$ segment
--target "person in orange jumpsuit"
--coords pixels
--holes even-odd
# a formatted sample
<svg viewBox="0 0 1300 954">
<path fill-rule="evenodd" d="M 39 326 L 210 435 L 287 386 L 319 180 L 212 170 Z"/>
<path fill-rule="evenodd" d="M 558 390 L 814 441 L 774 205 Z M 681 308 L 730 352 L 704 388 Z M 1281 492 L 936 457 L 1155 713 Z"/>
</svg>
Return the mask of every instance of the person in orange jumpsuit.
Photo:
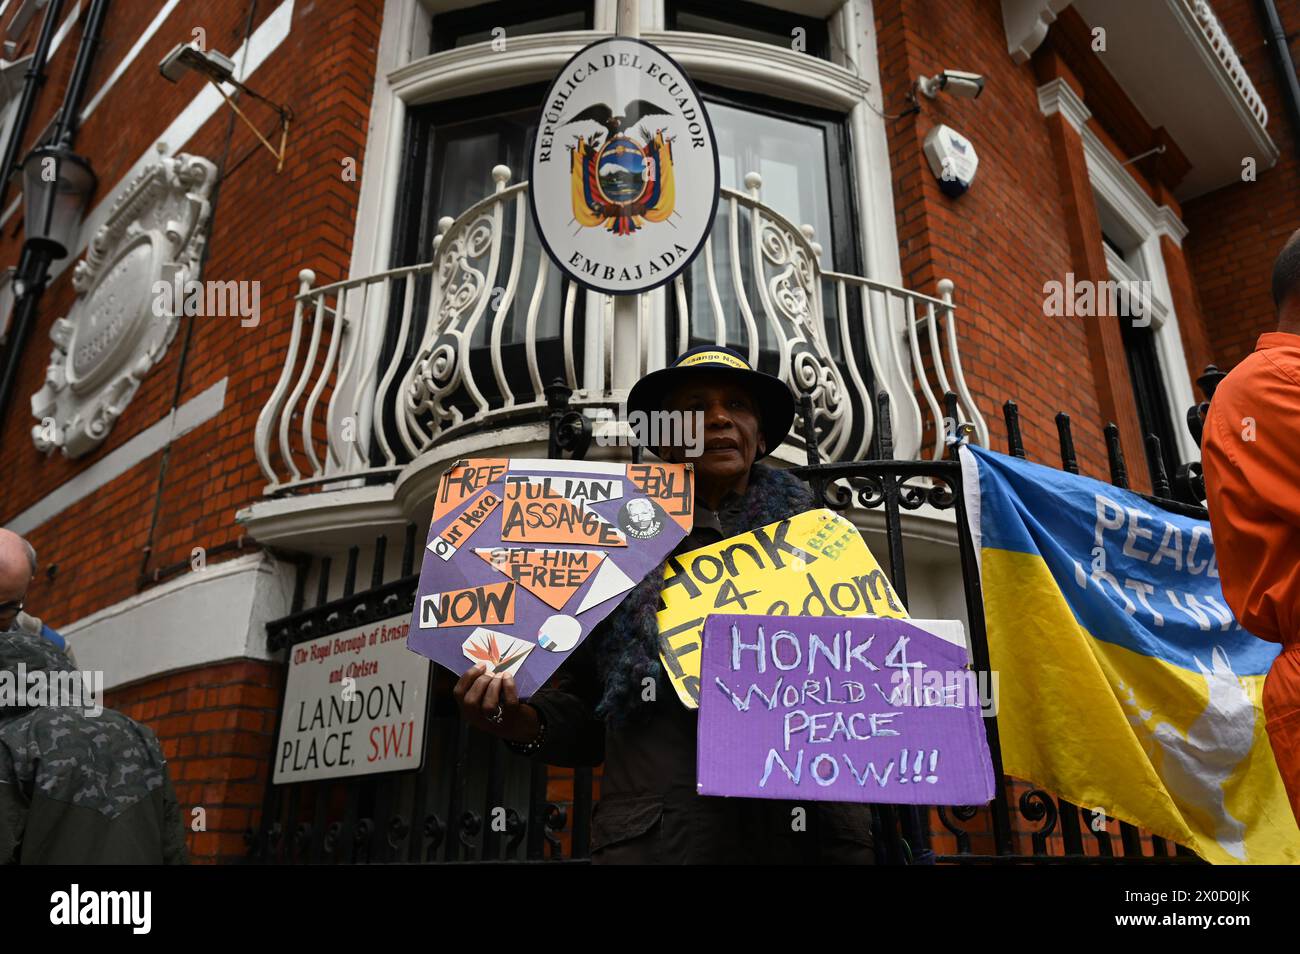
<svg viewBox="0 0 1300 954">
<path fill-rule="evenodd" d="M 1234 368 L 1213 393 L 1203 433 L 1202 456 L 1209 514 L 1224 596 L 1243 627 L 1257 636 L 1283 645 L 1267 676 L 1262 699 L 1268 735 L 1295 816 L 1300 824 L 1300 229 L 1288 239 L 1274 265 L 1272 289 L 1279 322 L 1277 331 L 1260 335 L 1255 351 Z"/>
</svg>

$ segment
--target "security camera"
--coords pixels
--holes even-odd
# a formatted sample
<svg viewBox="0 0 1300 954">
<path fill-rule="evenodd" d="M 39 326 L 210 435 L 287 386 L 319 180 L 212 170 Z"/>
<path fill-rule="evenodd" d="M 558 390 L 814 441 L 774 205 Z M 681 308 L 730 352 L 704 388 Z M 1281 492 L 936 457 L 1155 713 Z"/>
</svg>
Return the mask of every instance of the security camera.
<svg viewBox="0 0 1300 954">
<path fill-rule="evenodd" d="M 964 71 L 946 70 L 934 77 L 921 77 L 917 82 L 917 89 L 928 98 L 935 98 L 940 91 L 945 91 L 963 98 L 977 99 L 985 86 L 985 77 L 979 74 Z"/>
<path fill-rule="evenodd" d="M 159 64 L 160 73 L 171 82 L 178 82 L 187 70 L 193 70 L 218 82 L 232 81 L 234 76 L 234 62 L 217 51 L 202 51 L 189 44 L 180 44 L 171 50 Z"/>
</svg>

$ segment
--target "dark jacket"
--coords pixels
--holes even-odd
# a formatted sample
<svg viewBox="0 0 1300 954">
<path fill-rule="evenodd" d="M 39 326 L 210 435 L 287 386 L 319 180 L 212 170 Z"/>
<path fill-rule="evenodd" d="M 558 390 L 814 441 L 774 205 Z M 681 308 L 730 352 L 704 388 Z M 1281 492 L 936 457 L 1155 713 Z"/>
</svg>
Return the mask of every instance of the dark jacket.
<svg viewBox="0 0 1300 954">
<path fill-rule="evenodd" d="M 869 805 L 703 797 L 696 793 L 697 712 L 681 704 L 671 683 L 661 674 L 657 681 L 655 703 L 642 706 L 640 717 L 613 724 L 596 718 L 595 709 L 605 689 L 596 671 L 596 648 L 600 640 L 616 638 L 606 619 L 541 690 L 529 699 L 546 723 L 546 739 L 536 757 L 550 764 L 569 766 L 605 765 L 592 821 L 592 860 L 596 863 L 773 863 L 873 863 L 871 813 Z M 730 493 L 716 513 L 696 504 L 694 529 L 673 552 L 683 553 L 754 528 L 745 526 L 746 499 Z"/>
<path fill-rule="evenodd" d="M 159 743 L 149 728 L 110 708 L 95 712 L 64 697 L 59 704 L 0 708 L 0 864 L 169 864 L 186 862 L 184 827 Z M 65 656 L 49 642 L 24 632 L 0 633 L 0 677 L 11 681 L 18 672 L 66 673 L 72 669 Z"/>
</svg>

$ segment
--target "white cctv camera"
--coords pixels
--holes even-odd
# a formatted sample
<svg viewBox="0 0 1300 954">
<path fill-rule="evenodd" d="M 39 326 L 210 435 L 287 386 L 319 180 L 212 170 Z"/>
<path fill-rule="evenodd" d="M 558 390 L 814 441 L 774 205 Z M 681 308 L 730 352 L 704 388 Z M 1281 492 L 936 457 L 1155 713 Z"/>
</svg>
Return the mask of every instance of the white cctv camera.
<svg viewBox="0 0 1300 954">
<path fill-rule="evenodd" d="M 945 91 L 963 98 L 977 99 L 985 86 L 985 77 L 979 74 L 964 71 L 946 70 L 934 77 L 921 77 L 917 82 L 917 89 L 928 98 L 935 98 L 940 91 Z"/>
</svg>

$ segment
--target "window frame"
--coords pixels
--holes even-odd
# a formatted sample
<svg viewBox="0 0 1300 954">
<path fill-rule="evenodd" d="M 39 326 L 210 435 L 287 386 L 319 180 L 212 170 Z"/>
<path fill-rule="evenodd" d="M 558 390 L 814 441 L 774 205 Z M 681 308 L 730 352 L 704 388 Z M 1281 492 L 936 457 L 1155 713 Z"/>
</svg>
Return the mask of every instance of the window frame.
<svg viewBox="0 0 1300 954">
<path fill-rule="evenodd" d="M 1086 125 L 1082 132 L 1089 179 L 1101 229 L 1122 249 L 1119 253 L 1101 241 L 1108 258 L 1118 262 L 1118 269 L 1109 260 L 1107 277 L 1117 281 L 1129 279 L 1131 273 L 1151 284 L 1151 332 L 1175 447 L 1166 450 L 1162 434 L 1162 456 L 1183 463 L 1199 460 L 1199 449 L 1185 427 L 1179 426 L 1188 408 L 1196 404 L 1161 248 L 1161 238 L 1166 235 L 1179 242 L 1185 229 L 1168 207 L 1159 207 Z M 1132 376 L 1126 338 L 1126 363 Z M 1176 472 L 1166 473 L 1172 482 Z"/>
<path fill-rule="evenodd" d="M 590 0 L 533 0 L 525 6 L 514 0 L 495 0 L 433 15 L 430 26 L 430 53 L 439 53 L 457 49 L 455 41 L 461 35 L 479 33 L 498 27 L 508 27 L 570 13 L 583 13 L 583 30 L 592 30 L 594 26 L 594 3 Z"/>
<path fill-rule="evenodd" d="M 663 0 L 664 30 L 678 32 L 695 32 L 678 28 L 678 17 L 682 12 L 693 13 L 726 22 L 743 23 L 762 29 L 772 27 L 771 32 L 781 34 L 789 27 L 800 27 L 804 29 L 808 42 L 805 54 L 823 60 L 831 60 L 830 28 L 827 20 L 783 10 L 748 0 Z"/>
<path fill-rule="evenodd" d="M 433 208 L 432 197 L 437 186 L 437 171 L 434 167 L 435 131 L 438 126 L 469 119 L 488 117 L 501 112 L 535 111 L 539 117 L 550 82 L 511 86 L 486 93 L 412 106 L 406 111 L 403 136 L 403 153 L 397 195 L 401 197 L 394 210 L 389 269 L 430 262 L 439 220 L 446 214 L 461 214 L 463 210 L 441 210 Z M 392 317 L 402 305 L 399 296 L 393 296 L 380 347 L 381 367 L 390 361 L 400 333 L 400 322 Z M 513 341 L 502 344 L 502 360 L 509 375 L 527 375 L 525 342 Z M 576 296 L 573 319 L 575 359 L 581 362 L 585 349 L 586 298 L 581 293 Z M 537 338 L 538 361 L 549 368 L 561 337 Z M 485 363 L 476 373 L 481 382 L 491 381 L 489 348 L 472 346 L 470 359 Z M 413 321 L 419 326 L 429 303 L 427 281 L 418 286 Z M 419 335 L 410 335 L 407 341 L 403 361 L 413 360 L 421 344 Z M 562 301 L 570 278 L 555 268 L 558 293 Z M 500 396 L 485 390 L 484 396 L 493 403 Z M 532 146 L 531 136 L 524 144 L 525 156 Z M 490 194 L 490 186 L 485 182 L 483 196 Z M 386 401 L 384 406 L 396 408 L 396 401 Z M 515 307 L 524 307 L 526 303 L 516 300 Z M 549 255 L 543 247 L 540 252 L 545 259 Z"/>
<path fill-rule="evenodd" d="M 798 103 L 704 81 L 695 83 L 706 106 L 712 102 L 788 121 L 819 127 L 826 137 L 827 149 L 824 157 L 830 202 L 831 235 L 816 237 L 830 255 L 830 270 L 857 275 L 862 274 L 856 184 L 852 167 L 852 152 L 848 115 L 835 110 Z M 852 256 L 847 262 L 835 257 L 836 253 Z"/>
<path fill-rule="evenodd" d="M 846 0 L 824 13 L 831 38 L 831 59 L 824 60 L 774 45 L 762 64 L 754 62 L 753 43 L 726 36 L 663 30 L 663 0 L 642 0 L 641 36 L 666 50 L 700 82 L 713 81 L 734 90 L 758 90 L 799 105 L 808 104 L 837 112 L 847 119 L 854 186 L 851 208 L 859 238 L 860 274 L 875 282 L 907 288 L 900 255 L 886 122 L 871 97 L 880 87 L 880 66 L 874 36 L 856 29 L 855 23 L 872 21 L 873 0 Z M 451 0 L 398 0 L 401 16 L 385 18 L 380 40 L 375 95 L 361 184 L 348 276 L 359 279 L 390 267 L 392 228 L 399 206 L 406 112 L 422 105 L 474 93 L 510 89 L 527 80 L 550 79 L 572 53 L 613 29 L 617 0 L 593 0 L 593 30 L 522 36 L 510 44 L 509 51 L 484 62 L 479 44 L 436 53 L 429 50 L 433 19 Z M 904 458 L 916 455 L 922 444 L 922 414 L 911 384 L 910 356 L 900 342 L 904 333 L 901 316 L 891 310 L 886 319 L 869 325 L 872 343 L 885 357 L 878 384 L 896 396 L 893 412 L 895 452 Z M 605 305 L 594 293 L 582 292 L 577 300 L 586 307 L 585 360 L 576 367 L 581 379 L 621 388 L 627 385 L 605 381 L 598 362 Z M 660 288 L 643 301 L 642 319 L 648 323 L 651 354 L 660 353 L 667 318 L 666 295 Z M 366 361 L 375 360 L 382 331 L 377 322 L 367 329 Z M 359 391 L 356 399 L 365 414 L 373 398 Z"/>
<path fill-rule="evenodd" d="M 824 156 L 831 236 L 814 236 L 822 246 L 824 263 L 818 262 L 819 270 L 862 275 L 862 247 L 859 229 L 860 210 L 851 154 L 850 116 L 837 110 L 813 106 L 700 80 L 696 85 L 706 106 L 714 103 L 816 128 L 822 132 L 826 144 Z M 850 316 L 848 324 L 852 342 L 839 341 L 840 356 L 834 360 L 841 372 L 847 374 L 845 355 L 849 349 L 860 356 L 868 353 L 864 326 Z M 664 343 L 670 352 L 679 334 L 681 318 L 675 295 L 669 294 L 664 302 L 668 329 Z M 688 328 L 687 347 L 713 342 L 707 334 L 691 334 Z M 691 278 L 695 262 L 682 274 L 688 300 L 692 297 Z M 775 352 L 760 345 L 758 352 L 761 365 L 775 357 Z M 874 378 L 872 369 L 867 365 L 861 369 Z M 873 435 L 872 448 L 877 447 L 878 435 Z M 702 269 L 705 259 L 701 256 L 696 261 Z M 670 361 L 674 354 L 670 353 L 664 358 Z M 827 328 L 834 323 L 827 317 Z M 823 296 L 823 308 L 829 306 Z M 804 223 L 794 222 L 796 229 Z"/>
</svg>

